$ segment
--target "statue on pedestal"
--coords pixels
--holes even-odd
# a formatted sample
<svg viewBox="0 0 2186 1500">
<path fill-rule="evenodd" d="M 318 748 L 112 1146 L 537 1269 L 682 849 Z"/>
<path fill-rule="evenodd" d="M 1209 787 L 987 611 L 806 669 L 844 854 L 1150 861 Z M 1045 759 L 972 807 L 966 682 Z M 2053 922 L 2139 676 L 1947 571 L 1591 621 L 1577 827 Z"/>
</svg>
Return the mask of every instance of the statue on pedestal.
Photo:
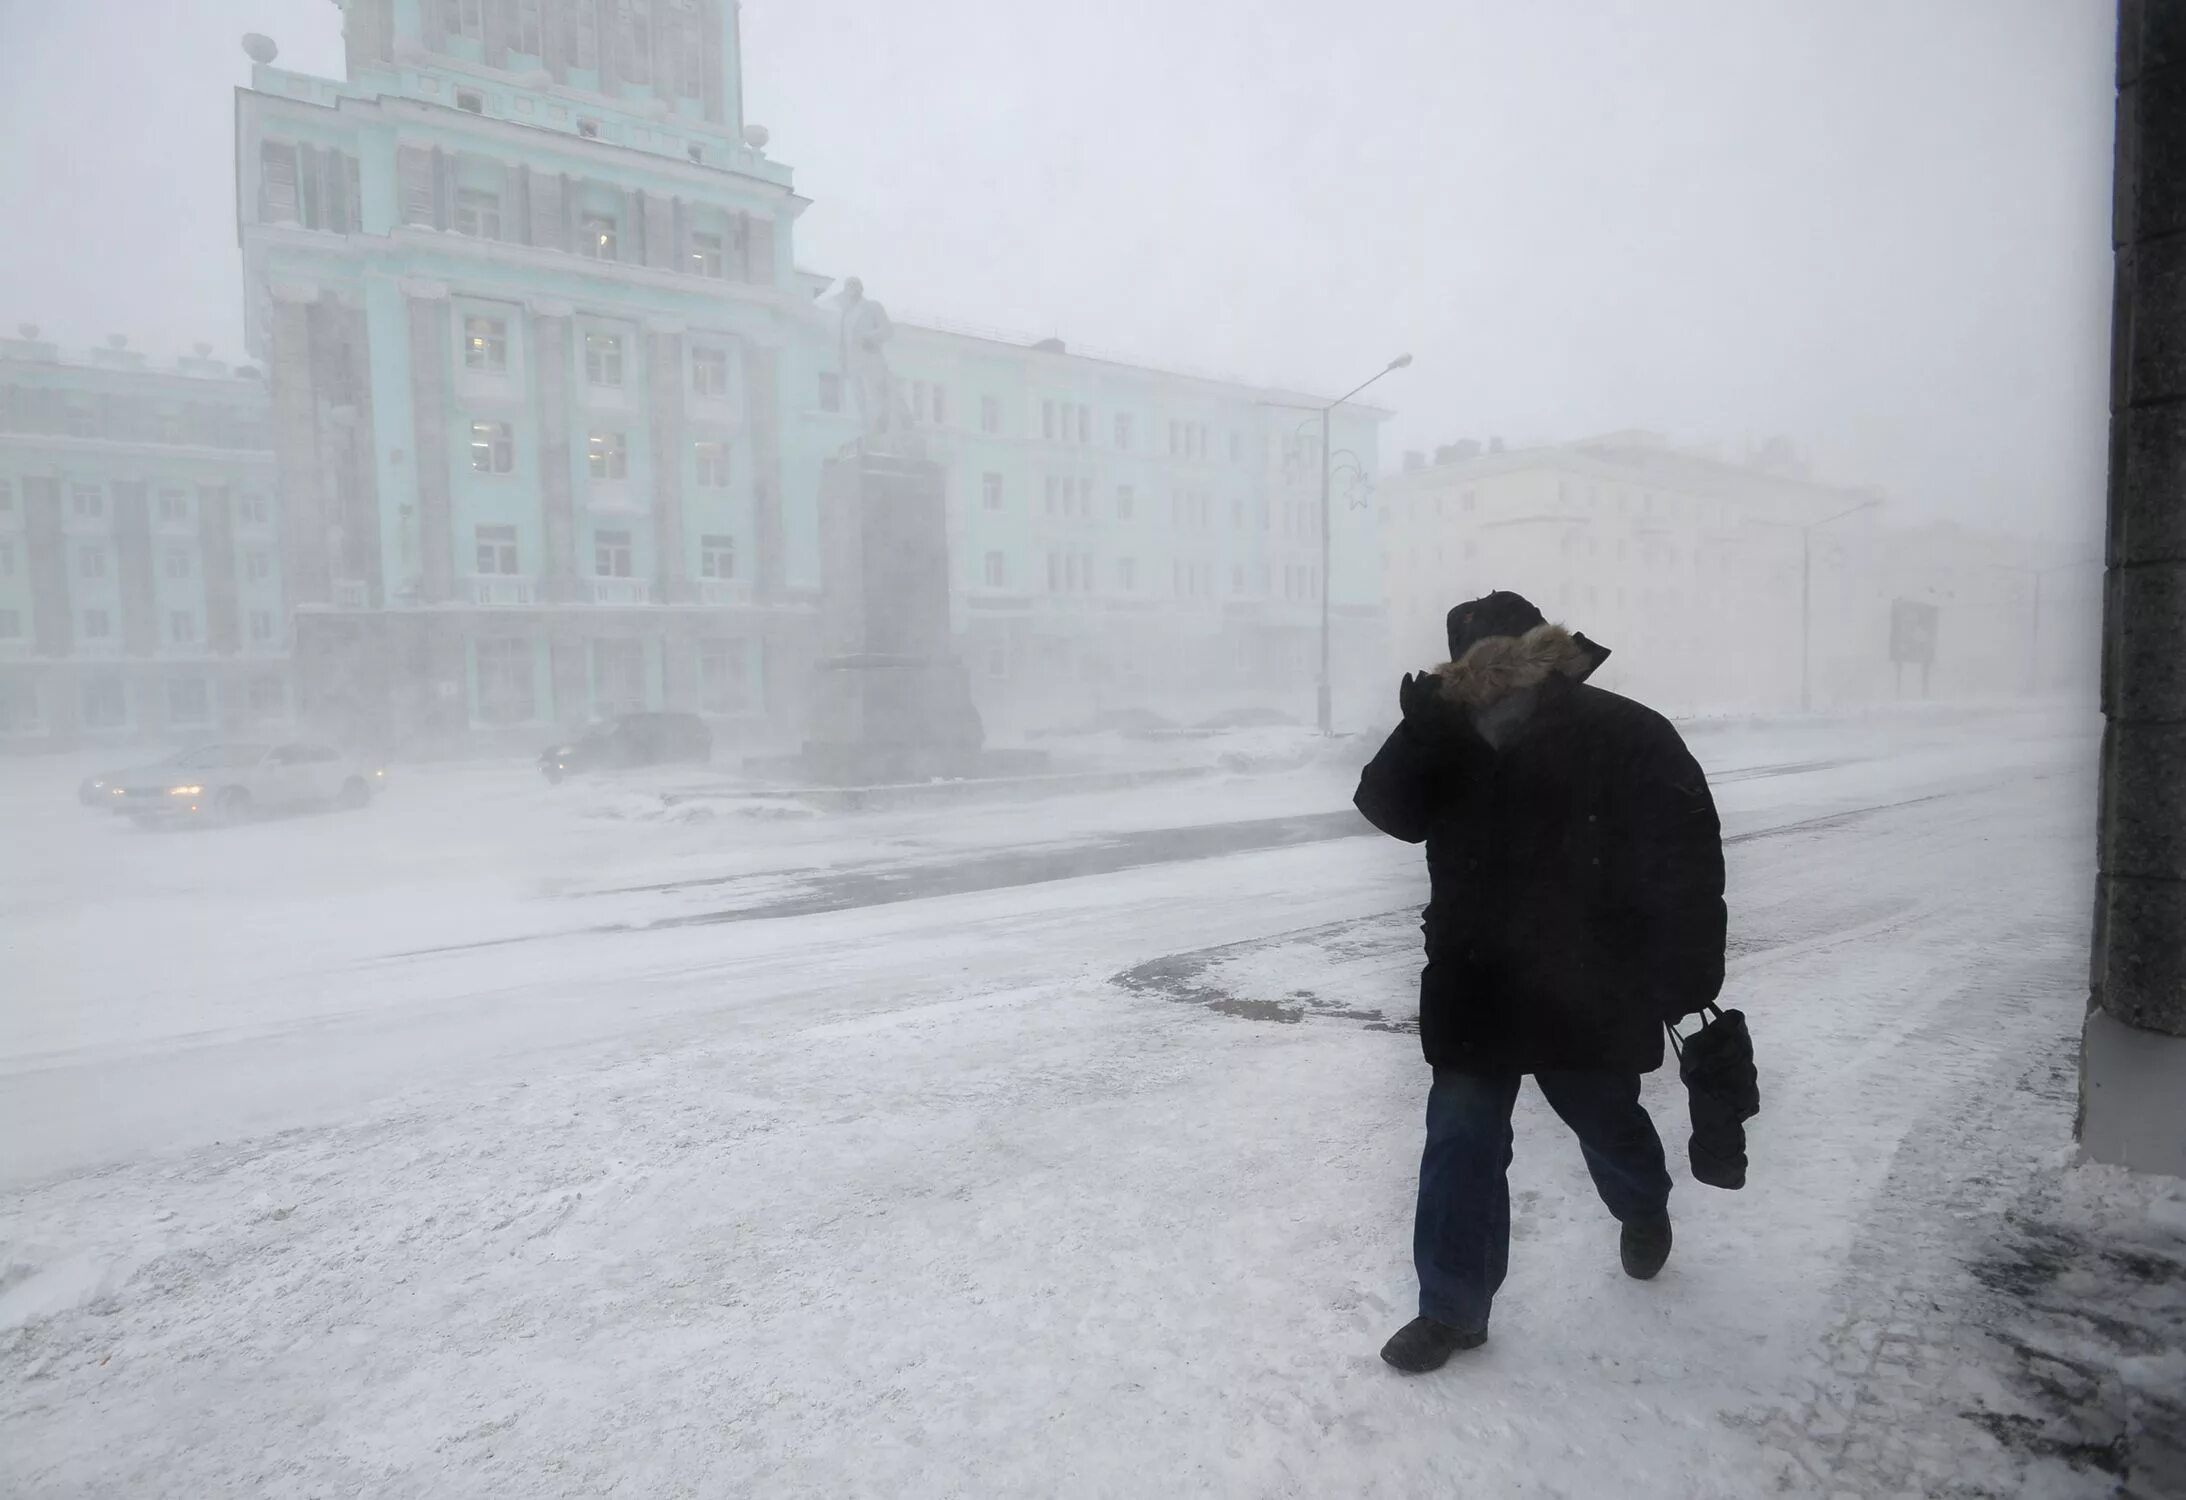
<svg viewBox="0 0 2186 1500">
<path fill-rule="evenodd" d="M 893 335 L 893 326 L 882 304 L 865 296 L 862 281 L 852 276 L 835 302 L 840 309 L 839 354 L 841 371 L 860 424 L 859 447 L 873 451 L 901 451 L 910 431 L 909 415 L 900 400 L 884 347 Z"/>
</svg>

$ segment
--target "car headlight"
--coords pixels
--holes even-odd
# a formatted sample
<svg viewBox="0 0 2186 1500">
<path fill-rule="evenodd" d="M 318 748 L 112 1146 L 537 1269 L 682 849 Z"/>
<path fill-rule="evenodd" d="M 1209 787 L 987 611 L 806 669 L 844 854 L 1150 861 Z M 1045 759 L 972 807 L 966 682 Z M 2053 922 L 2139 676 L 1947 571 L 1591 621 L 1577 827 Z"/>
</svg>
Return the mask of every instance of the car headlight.
<svg viewBox="0 0 2186 1500">
<path fill-rule="evenodd" d="M 202 795 L 203 789 L 201 785 L 187 785 L 170 788 L 168 794 L 172 796 L 185 797 L 194 797 Z"/>
<path fill-rule="evenodd" d="M 375 779 L 384 779 L 386 773 L 384 768 L 376 768 L 372 773 Z"/>
</svg>

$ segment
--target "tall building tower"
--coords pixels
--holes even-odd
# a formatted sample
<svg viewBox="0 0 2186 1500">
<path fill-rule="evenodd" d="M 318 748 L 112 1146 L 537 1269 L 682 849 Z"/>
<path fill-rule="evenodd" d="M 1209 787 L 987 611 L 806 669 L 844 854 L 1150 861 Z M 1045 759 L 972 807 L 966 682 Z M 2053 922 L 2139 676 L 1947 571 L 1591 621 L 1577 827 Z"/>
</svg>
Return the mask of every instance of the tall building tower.
<svg viewBox="0 0 2186 1500">
<path fill-rule="evenodd" d="M 266 361 L 302 712 L 337 732 L 393 746 L 528 729 L 639 706 L 689 707 L 724 716 L 765 712 L 771 685 L 801 686 L 818 564 L 810 496 L 839 424 L 785 406 L 815 406 L 832 350 L 825 318 L 793 271 L 792 228 L 805 204 L 743 116 L 735 0 L 343 0 L 348 75 L 338 82 L 279 69 L 271 40 L 251 36 L 252 84 L 238 93 L 238 209 L 250 349 Z"/>
</svg>

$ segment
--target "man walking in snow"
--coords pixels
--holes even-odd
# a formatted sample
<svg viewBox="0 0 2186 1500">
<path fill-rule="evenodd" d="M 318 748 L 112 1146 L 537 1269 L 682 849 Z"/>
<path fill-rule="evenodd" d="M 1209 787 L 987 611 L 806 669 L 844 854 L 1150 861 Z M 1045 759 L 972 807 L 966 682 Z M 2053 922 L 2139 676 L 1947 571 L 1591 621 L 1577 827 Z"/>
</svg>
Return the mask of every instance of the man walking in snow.
<svg viewBox="0 0 2186 1500">
<path fill-rule="evenodd" d="M 1385 834 L 1425 846 L 1431 887 L 1420 1001 L 1421 1046 L 1433 1071 L 1414 1235 L 1421 1315 L 1389 1340 L 1382 1357 L 1403 1372 L 1422 1373 L 1485 1341 L 1491 1303 L 1507 1269 L 1512 1106 L 1527 1073 L 1576 1136 L 1602 1201 L 1621 1224 L 1621 1264 L 1633 1278 L 1653 1278 L 1670 1254 L 1669 1180 L 1660 1139 L 1640 1099 L 1641 1076 L 1663 1062 L 1665 1025 L 1714 1002 L 1722 986 L 1726 927 L 1720 826 L 1704 775 L 1669 721 L 1641 705 L 1584 683 L 1609 652 L 1552 624 L 1521 595 L 1499 592 L 1453 609 L 1446 621 L 1451 661 L 1401 683 L 1402 722 L 1364 770 L 1354 803 Z"/>
</svg>

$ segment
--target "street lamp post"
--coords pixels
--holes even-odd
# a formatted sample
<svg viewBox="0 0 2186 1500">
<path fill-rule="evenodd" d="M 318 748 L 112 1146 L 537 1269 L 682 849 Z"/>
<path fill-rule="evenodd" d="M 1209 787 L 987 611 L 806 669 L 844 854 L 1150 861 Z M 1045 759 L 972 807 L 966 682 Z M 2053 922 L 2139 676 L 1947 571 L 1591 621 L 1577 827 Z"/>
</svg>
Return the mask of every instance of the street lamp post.
<svg viewBox="0 0 2186 1500">
<path fill-rule="evenodd" d="M 2013 571 L 2029 573 L 2032 578 L 2029 660 L 2026 677 L 2029 696 L 2038 695 L 2041 690 L 2041 636 L 2043 581 L 2049 575 L 2101 564 L 2102 558 L 2085 558 L 2038 569 L 1999 565 Z"/>
<path fill-rule="evenodd" d="M 1802 593 L 1801 597 L 1802 637 L 1800 686 L 1800 706 L 1802 715 L 1811 712 L 1811 541 L 1814 530 L 1883 504 L 1880 499 L 1871 499 L 1861 504 L 1826 518 L 1800 527 L 1802 539 Z"/>
<path fill-rule="evenodd" d="M 1333 734 L 1331 666 L 1331 611 L 1329 590 L 1332 556 L 1331 490 L 1332 482 L 1331 414 L 1335 409 L 1390 372 L 1411 365 L 1412 355 L 1402 353 L 1369 379 L 1320 409 L 1320 457 L 1321 461 L 1320 514 L 1321 541 L 1319 583 L 1320 613 L 1319 636 L 1319 666 L 1316 699 L 1316 720 L 1319 733 L 1326 736 Z"/>
</svg>

